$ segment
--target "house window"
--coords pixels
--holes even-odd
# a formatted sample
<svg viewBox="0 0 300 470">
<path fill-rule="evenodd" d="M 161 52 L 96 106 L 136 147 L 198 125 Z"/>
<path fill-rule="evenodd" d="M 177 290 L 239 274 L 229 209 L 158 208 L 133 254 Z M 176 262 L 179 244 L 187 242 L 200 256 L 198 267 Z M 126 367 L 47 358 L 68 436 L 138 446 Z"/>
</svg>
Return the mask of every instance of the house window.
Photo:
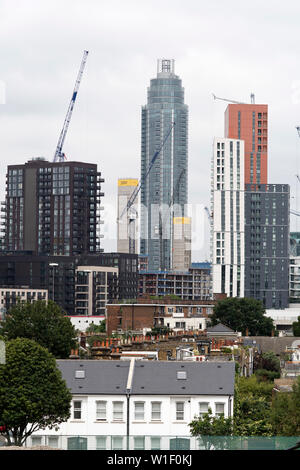
<svg viewBox="0 0 300 470">
<path fill-rule="evenodd" d="M 137 436 L 135 437 L 134 438 L 134 450 L 144 450 L 145 448 L 145 438 L 142 436 Z"/>
<path fill-rule="evenodd" d="M 159 437 L 151 437 L 151 450 L 160 450 L 161 448 L 161 438 Z"/>
<path fill-rule="evenodd" d="M 161 402 L 151 402 L 151 420 L 154 421 L 160 421 L 161 419 Z"/>
<path fill-rule="evenodd" d="M 207 402 L 200 402 L 199 405 L 199 417 L 203 418 L 204 414 L 208 413 L 208 411 L 209 403 Z"/>
<path fill-rule="evenodd" d="M 181 421 L 184 420 L 184 402 L 176 402 L 176 419 L 177 421 Z"/>
<path fill-rule="evenodd" d="M 135 420 L 144 420 L 144 402 L 135 402 L 135 412 L 134 416 Z"/>
<path fill-rule="evenodd" d="M 48 446 L 54 448 L 58 448 L 58 437 L 54 436 L 49 436 L 48 439 Z"/>
<path fill-rule="evenodd" d="M 224 412 L 225 404 L 223 403 L 216 403 L 216 416 L 220 416 L 223 415 L 224 417 Z"/>
<path fill-rule="evenodd" d="M 106 401 L 97 401 L 96 404 L 96 420 L 99 421 L 105 421 L 106 419 Z"/>
<path fill-rule="evenodd" d="M 82 402 L 80 401 L 74 401 L 73 404 L 73 418 L 76 419 L 81 419 L 82 410 L 81 408 Z"/>
<path fill-rule="evenodd" d="M 105 436 L 96 436 L 96 450 L 106 450 L 106 443 L 107 437 Z"/>
<path fill-rule="evenodd" d="M 32 442 L 32 446 L 37 446 L 41 445 L 42 439 L 42 437 L 40 436 L 32 436 L 31 440 Z"/>
<path fill-rule="evenodd" d="M 112 449 L 115 450 L 123 450 L 123 437 L 117 436 L 113 436 L 112 439 Z"/>
<path fill-rule="evenodd" d="M 113 421 L 122 421 L 123 419 L 123 402 L 113 402 Z"/>
</svg>

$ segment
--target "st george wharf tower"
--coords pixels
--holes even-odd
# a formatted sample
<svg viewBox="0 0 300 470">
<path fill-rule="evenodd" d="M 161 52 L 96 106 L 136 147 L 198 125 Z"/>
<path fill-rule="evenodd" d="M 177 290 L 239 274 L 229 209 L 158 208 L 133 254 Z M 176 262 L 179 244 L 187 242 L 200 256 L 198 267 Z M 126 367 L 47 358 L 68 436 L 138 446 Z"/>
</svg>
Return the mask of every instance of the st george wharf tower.
<svg viewBox="0 0 300 470">
<path fill-rule="evenodd" d="M 182 222 L 183 244 L 185 237 L 185 224 L 190 223 L 190 219 L 186 217 L 185 206 L 188 201 L 188 107 L 184 102 L 184 90 L 181 79 L 174 72 L 174 60 L 159 59 L 157 65 L 157 76 L 151 80 L 147 95 L 147 104 L 142 107 L 141 152 L 141 226 L 140 249 L 141 254 L 148 255 L 148 270 L 168 271 L 174 268 L 173 254 L 174 248 L 174 220 Z M 152 157 L 163 146 L 148 175 L 148 170 Z M 184 249 L 181 255 L 184 256 Z"/>
</svg>

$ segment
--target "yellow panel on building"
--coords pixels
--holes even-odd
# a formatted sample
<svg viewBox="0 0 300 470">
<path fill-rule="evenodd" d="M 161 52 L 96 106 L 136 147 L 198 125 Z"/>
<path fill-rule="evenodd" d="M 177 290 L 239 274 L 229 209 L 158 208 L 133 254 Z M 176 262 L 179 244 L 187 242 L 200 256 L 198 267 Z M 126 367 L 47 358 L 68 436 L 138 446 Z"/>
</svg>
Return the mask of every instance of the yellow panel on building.
<svg viewBox="0 0 300 470">
<path fill-rule="evenodd" d="M 189 217 L 174 217 L 173 219 L 173 223 L 176 224 L 191 224 L 191 218 Z"/>
<path fill-rule="evenodd" d="M 138 179 L 119 179 L 118 182 L 118 186 L 138 186 Z"/>
</svg>

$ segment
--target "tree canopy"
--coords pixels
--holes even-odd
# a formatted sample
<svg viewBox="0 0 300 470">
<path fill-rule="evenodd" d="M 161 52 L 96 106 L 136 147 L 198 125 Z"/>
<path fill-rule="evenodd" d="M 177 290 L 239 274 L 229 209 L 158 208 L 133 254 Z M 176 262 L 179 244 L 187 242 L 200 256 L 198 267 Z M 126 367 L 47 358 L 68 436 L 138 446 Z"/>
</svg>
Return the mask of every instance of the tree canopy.
<svg viewBox="0 0 300 470">
<path fill-rule="evenodd" d="M 293 391 L 289 393 L 285 392 L 277 393 L 274 398 L 273 403 L 271 419 L 274 434 L 278 435 L 287 436 L 300 436 L 300 377 L 298 377 L 293 386 Z"/>
<path fill-rule="evenodd" d="M 55 358 L 48 351 L 33 340 L 22 338 L 6 341 L 6 363 L 0 366 L 0 425 L 5 427 L 5 435 L 9 444 L 21 446 L 30 435 L 40 429 L 53 428 L 68 419 L 70 415 L 71 394 L 67 387 L 57 366 Z"/>
<path fill-rule="evenodd" d="M 90 324 L 90 325 L 86 330 L 87 333 L 105 333 L 106 331 L 106 322 L 104 319 L 99 325 L 93 324 L 95 323 Z"/>
<path fill-rule="evenodd" d="M 56 358 L 68 358 L 72 349 L 76 344 L 76 332 L 69 318 L 66 317 L 59 306 L 50 300 L 48 304 L 44 301 L 37 301 L 33 303 L 28 303 L 24 304 L 20 303 L 11 308 L 1 326 L 0 333 L 9 340 L 20 337 L 31 339 L 36 341 L 42 346 L 47 348 Z"/>
<path fill-rule="evenodd" d="M 294 322 L 292 323 L 293 335 L 297 337 L 300 337 L 300 316 L 298 316 L 297 322 Z"/>
<path fill-rule="evenodd" d="M 214 311 L 210 318 L 213 326 L 214 325 L 221 323 L 234 330 L 235 331 L 240 331 L 244 335 L 248 334 L 250 336 L 271 336 L 274 327 L 272 319 L 265 316 L 265 310 L 261 301 L 250 298 L 234 298 L 230 297 L 223 300 L 219 300 L 214 307 Z"/>
</svg>

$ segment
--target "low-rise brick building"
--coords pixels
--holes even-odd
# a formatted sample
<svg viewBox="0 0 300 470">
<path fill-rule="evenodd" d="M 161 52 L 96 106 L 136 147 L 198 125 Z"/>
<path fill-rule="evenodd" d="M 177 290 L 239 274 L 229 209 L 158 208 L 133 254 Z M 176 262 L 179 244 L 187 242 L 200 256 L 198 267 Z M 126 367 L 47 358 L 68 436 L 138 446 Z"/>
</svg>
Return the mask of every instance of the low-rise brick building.
<svg viewBox="0 0 300 470">
<path fill-rule="evenodd" d="M 208 316 L 213 313 L 213 308 L 217 300 L 202 300 L 192 301 L 179 299 L 166 298 L 160 299 L 140 298 L 134 303 L 107 304 L 107 334 L 111 335 L 113 331 L 120 332 L 143 330 L 145 328 L 161 327 L 164 326 L 171 329 L 184 330 L 206 330 Z"/>
</svg>

